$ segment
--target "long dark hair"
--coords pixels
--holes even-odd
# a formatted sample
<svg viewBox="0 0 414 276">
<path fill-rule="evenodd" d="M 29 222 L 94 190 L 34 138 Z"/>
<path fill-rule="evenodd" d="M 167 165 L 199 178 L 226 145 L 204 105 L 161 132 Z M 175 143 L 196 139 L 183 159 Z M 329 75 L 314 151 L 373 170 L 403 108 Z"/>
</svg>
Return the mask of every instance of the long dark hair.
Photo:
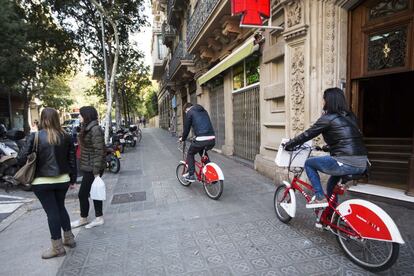
<svg viewBox="0 0 414 276">
<path fill-rule="evenodd" d="M 51 108 L 46 108 L 42 110 L 40 120 L 40 129 L 46 130 L 48 143 L 52 145 L 58 145 L 60 142 L 61 137 L 64 133 L 64 132 L 60 124 L 58 112 L 55 109 Z"/>
<path fill-rule="evenodd" d="M 96 109 L 92 106 L 85 106 L 80 108 L 80 115 L 82 116 L 83 120 L 83 122 L 81 126 L 81 130 L 79 136 L 81 144 L 83 144 L 85 135 L 86 134 L 85 131 L 86 127 L 93 121 L 97 121 L 98 119 L 98 113 Z"/>
<path fill-rule="evenodd" d="M 344 113 L 348 114 L 350 112 L 348 104 L 346 100 L 344 92 L 340 89 L 335 87 L 336 88 L 329 88 L 324 91 L 323 99 L 325 100 L 325 104 L 323 108 L 324 112 L 328 113 L 336 113 L 340 114 Z"/>
</svg>

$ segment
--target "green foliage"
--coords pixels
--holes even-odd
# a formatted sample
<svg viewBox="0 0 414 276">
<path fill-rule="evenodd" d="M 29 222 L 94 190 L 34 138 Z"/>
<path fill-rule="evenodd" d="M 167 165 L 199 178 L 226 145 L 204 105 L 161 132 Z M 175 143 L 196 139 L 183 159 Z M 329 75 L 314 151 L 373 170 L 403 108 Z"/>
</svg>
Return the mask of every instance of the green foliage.
<svg viewBox="0 0 414 276">
<path fill-rule="evenodd" d="M 61 111 L 67 110 L 74 102 L 71 98 L 71 90 L 68 84 L 68 80 L 65 76 L 60 76 L 53 79 L 47 83 L 42 94 L 39 97 L 45 107 L 51 107 Z"/>
</svg>

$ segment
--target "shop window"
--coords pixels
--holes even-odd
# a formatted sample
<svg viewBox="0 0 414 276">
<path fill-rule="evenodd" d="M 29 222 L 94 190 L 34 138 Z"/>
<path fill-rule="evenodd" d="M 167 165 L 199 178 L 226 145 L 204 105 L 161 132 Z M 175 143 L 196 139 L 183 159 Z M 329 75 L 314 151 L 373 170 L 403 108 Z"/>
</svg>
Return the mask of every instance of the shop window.
<svg viewBox="0 0 414 276">
<path fill-rule="evenodd" d="M 237 65 L 233 67 L 233 90 L 237 90 L 242 88 L 245 86 L 244 79 L 244 62 L 242 62 Z"/>
<path fill-rule="evenodd" d="M 260 63 L 258 57 L 253 56 L 245 59 L 241 62 L 233 67 L 233 90 L 238 90 L 247 86 L 249 86 L 260 82 Z"/>
</svg>

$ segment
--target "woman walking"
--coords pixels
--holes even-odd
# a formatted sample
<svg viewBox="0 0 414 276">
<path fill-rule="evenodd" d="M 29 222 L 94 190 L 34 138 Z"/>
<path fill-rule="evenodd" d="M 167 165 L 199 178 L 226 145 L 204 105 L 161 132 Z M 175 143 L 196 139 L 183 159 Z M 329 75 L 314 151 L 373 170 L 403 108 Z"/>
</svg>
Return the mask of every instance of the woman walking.
<svg viewBox="0 0 414 276">
<path fill-rule="evenodd" d="M 61 127 L 58 114 L 56 110 L 52 108 L 46 108 L 42 110 L 37 138 L 35 132 L 30 135 L 18 158 L 20 164 L 25 164 L 28 155 L 33 151 L 35 140 L 36 138 L 38 142 L 38 153 L 35 177 L 32 183 L 32 189 L 40 202 L 47 215 L 48 223 L 51 236 L 52 247 L 42 254 L 42 259 L 46 259 L 66 255 L 64 245 L 72 248 L 76 246 L 74 236 L 71 231 L 70 219 L 64 203 L 66 194 L 70 184 L 76 183 L 76 171 L 75 150 L 70 136 L 66 134 Z M 64 241 L 62 242 L 61 228 L 64 232 Z"/>
<path fill-rule="evenodd" d="M 80 149 L 80 169 L 83 176 L 78 196 L 80 202 L 81 218 L 71 224 L 73 228 L 85 225 L 85 228 L 90 228 L 104 224 L 103 213 L 103 202 L 99 200 L 93 200 L 95 212 L 95 219 L 88 224 L 89 206 L 89 196 L 94 178 L 102 175 L 105 167 L 105 147 L 103 130 L 98 123 L 98 114 L 95 108 L 91 106 L 80 107 L 81 130 L 79 135 Z"/>
</svg>

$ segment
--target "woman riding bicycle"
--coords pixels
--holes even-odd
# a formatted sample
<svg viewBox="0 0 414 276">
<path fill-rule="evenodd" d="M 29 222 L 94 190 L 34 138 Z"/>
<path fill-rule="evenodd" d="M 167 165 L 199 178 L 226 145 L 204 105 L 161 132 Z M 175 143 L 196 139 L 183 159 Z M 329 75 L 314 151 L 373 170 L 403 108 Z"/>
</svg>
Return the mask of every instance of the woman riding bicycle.
<svg viewBox="0 0 414 276">
<path fill-rule="evenodd" d="M 327 185 L 327 195 L 330 197 L 336 184 L 340 181 L 341 176 L 362 174 L 366 171 L 368 162 L 367 153 L 363 140 L 362 134 L 358 127 L 355 115 L 349 110 L 344 93 L 340 88 L 330 88 L 325 90 L 323 98 L 324 102 L 323 113 L 321 117 L 306 131 L 289 141 L 285 145 L 285 150 L 292 151 L 298 146 L 316 137 L 321 134 L 327 144 L 327 149 L 330 153 L 330 156 L 326 156 L 309 158 L 305 163 L 305 170 L 308 177 L 314 188 L 315 194 L 311 202 L 307 204 L 306 208 L 320 208 L 328 206 L 328 202 L 324 194 L 318 171 L 330 175 Z"/>
</svg>

